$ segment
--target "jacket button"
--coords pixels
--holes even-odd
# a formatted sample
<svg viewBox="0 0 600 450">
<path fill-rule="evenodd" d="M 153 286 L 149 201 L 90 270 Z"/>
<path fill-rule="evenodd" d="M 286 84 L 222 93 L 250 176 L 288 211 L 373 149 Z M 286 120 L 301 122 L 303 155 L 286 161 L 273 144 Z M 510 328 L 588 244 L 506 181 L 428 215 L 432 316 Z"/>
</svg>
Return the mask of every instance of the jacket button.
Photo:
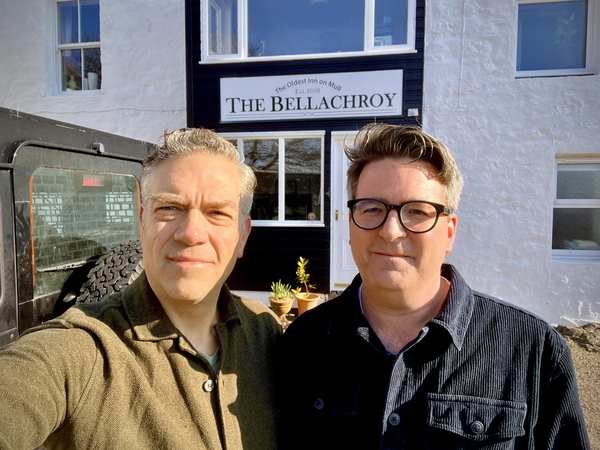
<svg viewBox="0 0 600 450">
<path fill-rule="evenodd" d="M 388 420 L 389 424 L 393 426 L 396 426 L 400 424 L 400 418 L 399 414 L 395 413 L 393 413 L 389 415 Z"/>
<path fill-rule="evenodd" d="M 476 420 L 472 422 L 470 426 L 471 431 L 475 434 L 480 434 L 484 432 L 485 428 L 482 422 L 477 420 Z"/>
<path fill-rule="evenodd" d="M 214 381 L 209 379 L 203 383 L 203 389 L 207 392 L 209 392 L 213 391 L 214 387 Z"/>
<path fill-rule="evenodd" d="M 322 410 L 324 407 L 324 400 L 321 398 L 316 398 L 314 402 L 314 407 L 318 410 Z"/>
</svg>

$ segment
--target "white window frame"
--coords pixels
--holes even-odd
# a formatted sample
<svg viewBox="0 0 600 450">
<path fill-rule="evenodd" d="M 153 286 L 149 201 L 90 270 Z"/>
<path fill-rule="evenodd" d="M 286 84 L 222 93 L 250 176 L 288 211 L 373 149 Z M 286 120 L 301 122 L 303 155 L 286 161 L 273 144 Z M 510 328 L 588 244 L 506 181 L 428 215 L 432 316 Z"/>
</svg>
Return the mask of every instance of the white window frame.
<svg viewBox="0 0 600 450">
<path fill-rule="evenodd" d="M 247 0 L 237 0 L 238 54 L 210 54 L 209 48 L 210 38 L 210 29 L 208 22 L 211 7 L 216 1 L 217 5 L 220 0 L 201 0 L 201 50 L 202 58 L 198 64 L 217 63 L 246 62 L 311 59 L 338 58 L 371 55 L 377 55 L 411 53 L 416 53 L 416 0 L 407 0 L 407 43 L 396 45 L 375 45 L 374 30 L 375 6 L 375 0 L 365 0 L 364 51 L 348 52 L 300 54 L 275 56 L 257 56 L 249 57 L 247 53 L 248 42 L 247 9 Z"/>
<path fill-rule="evenodd" d="M 56 52 L 56 75 L 57 77 L 55 81 L 58 92 L 64 95 L 71 95 L 83 92 L 92 92 L 101 90 L 101 86 L 96 89 L 82 89 L 84 88 L 74 91 L 62 90 L 62 66 L 61 55 L 63 50 L 78 50 L 82 51 L 86 49 L 95 48 L 102 50 L 101 41 L 87 42 L 78 42 L 66 44 L 60 44 L 59 41 L 60 41 L 59 37 L 61 32 L 58 14 L 58 4 L 74 0 L 55 0 L 54 4 L 55 24 L 56 34 L 55 38 Z M 81 9 L 80 0 L 76 0 L 78 8 L 78 35 L 81 40 Z M 84 63 L 82 53 L 82 66 Z"/>
<path fill-rule="evenodd" d="M 595 17 L 597 8 L 596 4 L 599 0 L 587 0 L 587 9 L 586 64 L 586 68 L 570 69 L 536 70 L 522 71 L 515 70 L 515 78 L 549 77 L 556 76 L 564 76 L 587 75 L 593 74 L 593 60 L 597 44 L 594 37 L 599 32 L 594 29 L 594 23 L 598 22 L 600 25 L 600 21 Z M 577 0 L 518 0 L 516 11 L 517 15 L 516 19 L 518 24 L 518 6 L 522 4 L 543 4 L 559 2 L 575 1 Z M 519 32 L 517 24 L 516 31 L 516 45 L 518 45 L 518 36 Z M 517 57 L 518 48 L 515 48 L 515 62 Z"/>
<path fill-rule="evenodd" d="M 252 226 L 269 227 L 324 227 L 324 180 L 325 176 L 324 157 L 325 153 L 324 144 L 325 130 L 318 131 L 278 132 L 228 133 L 218 133 L 224 138 L 230 141 L 237 140 L 237 145 L 241 160 L 244 160 L 243 147 L 243 140 L 258 139 L 276 139 L 279 141 L 278 170 L 278 209 L 280 212 L 277 220 L 260 220 L 252 219 Z M 285 149 L 284 140 L 292 138 L 320 138 L 321 142 L 321 158 L 320 162 L 321 166 L 319 195 L 320 199 L 320 220 L 285 220 Z"/>
<path fill-rule="evenodd" d="M 553 216 L 555 209 L 572 208 L 581 208 L 600 209 L 600 199 L 557 199 L 558 173 L 558 166 L 564 164 L 574 165 L 593 164 L 600 164 L 600 155 L 597 157 L 561 156 L 556 159 L 554 178 L 554 198 L 552 212 Z M 559 249 L 552 249 L 552 260 L 560 262 L 600 262 L 600 250 Z"/>
</svg>

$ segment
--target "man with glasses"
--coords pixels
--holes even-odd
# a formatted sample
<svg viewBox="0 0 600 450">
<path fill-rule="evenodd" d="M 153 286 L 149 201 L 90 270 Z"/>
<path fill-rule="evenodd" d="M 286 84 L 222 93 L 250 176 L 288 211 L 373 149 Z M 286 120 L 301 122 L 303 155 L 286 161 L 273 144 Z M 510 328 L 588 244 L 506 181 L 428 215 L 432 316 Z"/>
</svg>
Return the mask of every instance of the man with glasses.
<svg viewBox="0 0 600 450">
<path fill-rule="evenodd" d="M 288 448 L 328 448 L 353 449 L 558 448 L 581 449 L 589 448 L 571 356 L 563 338 L 546 322 L 509 304 L 472 290 L 454 267 L 443 261 L 452 250 L 457 232 L 457 208 L 464 181 L 446 145 L 418 129 L 384 124 L 369 124 L 359 132 L 352 148 L 347 148 L 351 248 L 359 273 L 349 287 L 338 297 L 298 317 L 284 333 L 280 354 L 278 378 L 287 394 L 282 396 L 283 438 Z"/>
</svg>

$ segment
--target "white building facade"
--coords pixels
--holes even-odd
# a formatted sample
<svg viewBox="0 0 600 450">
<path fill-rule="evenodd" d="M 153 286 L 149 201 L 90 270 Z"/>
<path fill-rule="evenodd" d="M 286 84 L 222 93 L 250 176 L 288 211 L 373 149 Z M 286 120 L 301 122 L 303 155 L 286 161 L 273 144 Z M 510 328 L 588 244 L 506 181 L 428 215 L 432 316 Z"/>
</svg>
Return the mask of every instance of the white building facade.
<svg viewBox="0 0 600 450">
<path fill-rule="evenodd" d="M 176 129 L 186 125 L 185 13 L 183 2 L 166 0 L 148 2 L 139 0 L 125 1 L 114 0 L 86 1 L 29 0 L 25 1 L 0 0 L 0 106 L 150 142 L 156 142 L 165 129 Z M 82 42 L 79 48 L 86 49 L 89 30 L 93 30 L 95 46 L 101 56 L 101 68 L 96 70 L 99 80 L 93 90 L 91 85 L 82 86 L 81 78 L 87 79 L 87 73 L 81 60 L 74 61 L 82 70 L 74 90 L 65 89 L 64 81 L 69 78 L 61 62 L 61 44 L 65 49 L 65 41 Z M 94 17 L 94 11 L 85 13 L 99 5 L 99 17 Z M 66 12 L 61 18 L 60 9 Z"/>
</svg>

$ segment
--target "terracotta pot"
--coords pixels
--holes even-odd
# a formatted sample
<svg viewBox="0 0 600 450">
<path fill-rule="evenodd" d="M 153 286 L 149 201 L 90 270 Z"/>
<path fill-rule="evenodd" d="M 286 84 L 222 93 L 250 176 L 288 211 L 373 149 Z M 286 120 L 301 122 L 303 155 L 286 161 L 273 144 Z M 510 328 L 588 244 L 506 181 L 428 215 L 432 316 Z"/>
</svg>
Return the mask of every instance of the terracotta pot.
<svg viewBox="0 0 600 450">
<path fill-rule="evenodd" d="M 319 295 L 315 293 L 300 293 L 295 295 L 297 301 L 298 307 L 298 316 L 304 312 L 317 306 L 319 298 Z"/>
<path fill-rule="evenodd" d="M 294 299 L 293 296 L 281 301 L 273 299 L 272 297 L 269 297 L 270 304 L 273 311 L 280 319 L 282 323 L 288 322 L 286 317 L 287 313 L 291 310 Z"/>
</svg>

